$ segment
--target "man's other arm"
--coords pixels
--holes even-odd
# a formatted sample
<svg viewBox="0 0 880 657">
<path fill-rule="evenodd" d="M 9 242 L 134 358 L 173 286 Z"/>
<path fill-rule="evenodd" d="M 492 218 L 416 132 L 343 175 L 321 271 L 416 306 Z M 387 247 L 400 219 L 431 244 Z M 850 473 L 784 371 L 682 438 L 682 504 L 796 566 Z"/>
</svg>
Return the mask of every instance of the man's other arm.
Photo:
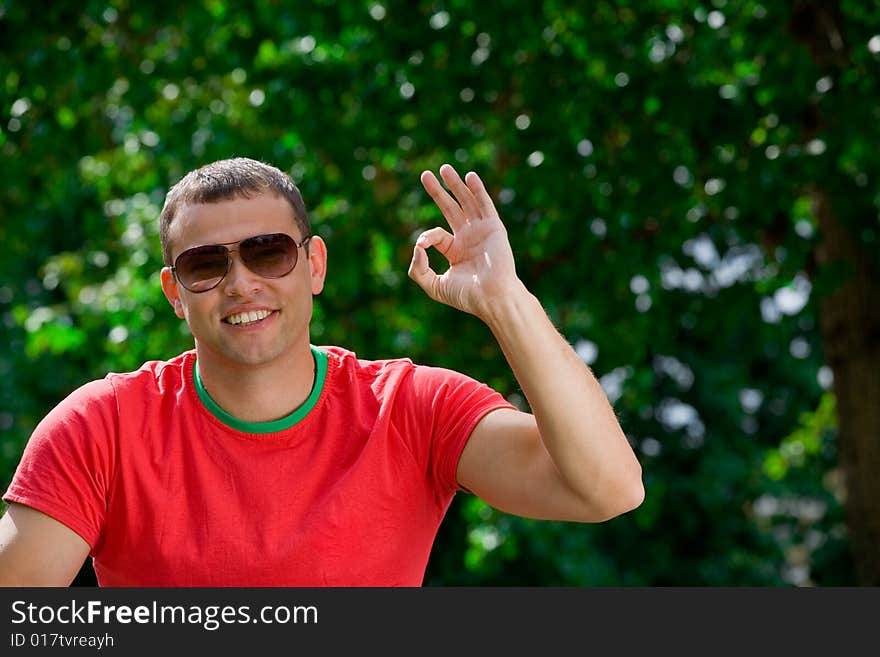
<svg viewBox="0 0 880 657">
<path fill-rule="evenodd" d="M 644 496 L 641 467 L 606 397 L 592 373 L 555 328 L 536 297 L 530 293 L 516 275 L 514 259 L 506 230 L 479 176 L 471 171 L 463 181 L 450 165 L 442 165 L 440 175 L 453 193 L 446 192 L 431 171 L 422 173 L 422 184 L 441 210 L 453 232 L 437 226 L 421 234 L 416 243 L 409 274 L 431 298 L 479 317 L 493 331 L 530 405 L 532 414 L 502 408 L 487 414 L 475 428 L 460 458 L 457 473 L 458 483 L 498 509 L 520 516 L 589 522 L 607 520 L 640 506 Z M 435 247 L 450 263 L 442 276 L 432 270 L 425 249 Z"/>
<path fill-rule="evenodd" d="M 0 519 L 0 586 L 24 587 L 29 586 L 69 586 L 78 573 L 90 551 L 90 545 L 75 532 L 60 522 L 41 512 L 21 504 L 10 503 L 6 512 Z"/>
<path fill-rule="evenodd" d="M 538 300 L 523 287 L 504 296 L 488 322 L 529 402 L 532 414 L 503 408 L 489 413 L 477 424 L 461 456 L 457 473 L 459 483 L 489 504 L 501 510 L 527 517 L 590 522 L 604 521 L 639 507 L 644 497 L 640 465 L 597 379 L 553 326 Z"/>
</svg>

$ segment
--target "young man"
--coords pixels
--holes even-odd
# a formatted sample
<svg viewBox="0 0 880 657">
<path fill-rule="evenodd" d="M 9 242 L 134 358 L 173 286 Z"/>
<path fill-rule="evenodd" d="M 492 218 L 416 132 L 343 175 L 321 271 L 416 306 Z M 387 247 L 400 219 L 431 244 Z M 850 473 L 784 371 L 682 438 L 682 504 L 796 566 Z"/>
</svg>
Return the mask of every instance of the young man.
<svg viewBox="0 0 880 657">
<path fill-rule="evenodd" d="M 449 164 L 439 170 L 452 196 L 429 171 L 420 180 L 452 229 L 432 228 L 417 239 L 408 274 L 431 298 L 477 316 L 493 331 L 534 413 L 519 412 L 489 387 L 451 370 L 414 365 L 407 359 L 367 361 L 340 347 L 313 347 L 308 336 L 314 295 L 321 293 L 327 269 L 327 246 L 311 232 L 305 207 L 294 182 L 277 168 L 244 157 L 216 162 L 191 172 L 169 191 L 160 221 L 163 256 L 162 288 L 176 315 L 188 323 L 196 348 L 165 362 L 149 361 L 136 372 L 113 374 L 82 386 L 52 410 L 34 431 L 5 498 L 11 505 L 0 522 L 0 582 L 7 585 L 69 585 L 90 554 L 101 586 L 420 586 L 436 532 L 456 490 L 468 490 L 499 510 L 528 517 L 588 522 L 603 521 L 638 507 L 644 497 L 640 467 L 598 382 L 549 321 L 541 305 L 518 280 L 506 231 L 478 175 L 469 172 L 463 181 Z M 442 276 L 429 269 L 427 248 L 437 248 L 450 262 Z"/>
</svg>

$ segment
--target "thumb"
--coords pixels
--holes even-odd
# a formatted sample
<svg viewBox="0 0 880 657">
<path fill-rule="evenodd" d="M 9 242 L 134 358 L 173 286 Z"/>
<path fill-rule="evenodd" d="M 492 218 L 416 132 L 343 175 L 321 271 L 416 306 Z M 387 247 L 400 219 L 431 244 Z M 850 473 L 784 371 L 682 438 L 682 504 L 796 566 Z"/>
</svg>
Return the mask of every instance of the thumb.
<svg viewBox="0 0 880 657">
<path fill-rule="evenodd" d="M 431 269 L 428 257 L 425 248 L 417 243 L 414 248 L 413 255 L 408 271 L 408 276 L 414 281 L 433 299 L 437 299 L 435 292 L 437 283 L 439 277 L 433 269 Z"/>
</svg>

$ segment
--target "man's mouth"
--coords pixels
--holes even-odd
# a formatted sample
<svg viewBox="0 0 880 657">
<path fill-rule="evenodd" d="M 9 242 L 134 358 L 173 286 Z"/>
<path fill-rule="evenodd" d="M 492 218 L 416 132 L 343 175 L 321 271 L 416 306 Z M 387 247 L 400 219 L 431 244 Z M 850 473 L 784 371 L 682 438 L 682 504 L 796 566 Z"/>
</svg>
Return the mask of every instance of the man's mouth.
<svg viewBox="0 0 880 657">
<path fill-rule="evenodd" d="M 245 326 L 253 324 L 262 320 L 269 316 L 274 311 L 264 310 L 257 310 L 248 312 L 236 313 L 226 317 L 221 321 L 234 325 L 241 326 Z"/>
</svg>

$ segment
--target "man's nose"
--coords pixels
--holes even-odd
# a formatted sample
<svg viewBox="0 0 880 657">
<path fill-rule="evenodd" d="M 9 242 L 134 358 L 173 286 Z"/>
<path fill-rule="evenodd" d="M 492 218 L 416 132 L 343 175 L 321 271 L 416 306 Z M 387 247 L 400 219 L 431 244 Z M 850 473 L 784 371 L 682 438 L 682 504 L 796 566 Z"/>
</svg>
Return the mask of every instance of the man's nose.
<svg viewBox="0 0 880 657">
<path fill-rule="evenodd" d="M 230 296 L 247 296 L 261 289 L 262 285 L 262 278 L 250 270 L 243 262 L 237 251 L 230 251 L 231 263 L 227 274 L 224 281 L 224 292 Z"/>
</svg>

